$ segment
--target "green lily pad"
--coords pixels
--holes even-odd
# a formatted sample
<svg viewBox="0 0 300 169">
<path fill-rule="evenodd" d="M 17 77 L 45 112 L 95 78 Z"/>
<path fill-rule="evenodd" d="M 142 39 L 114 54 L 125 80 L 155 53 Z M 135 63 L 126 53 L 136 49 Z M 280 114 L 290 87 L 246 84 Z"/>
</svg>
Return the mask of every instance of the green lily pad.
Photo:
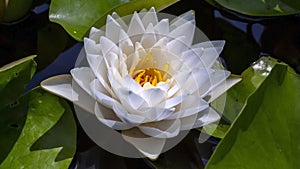
<svg viewBox="0 0 300 169">
<path fill-rule="evenodd" d="M 95 25 L 99 27 L 103 26 L 106 20 L 106 15 L 114 11 L 118 12 L 121 16 L 128 15 L 133 13 L 133 11 L 138 11 L 144 8 L 149 8 L 153 5 L 158 11 L 178 1 L 178 0 L 124 0 L 115 0 L 111 1 L 101 0 L 88 0 L 90 1 L 82 0 L 75 0 L 71 1 L 67 0 L 52 0 L 51 2 L 49 16 L 50 20 L 59 24 L 63 26 L 66 31 L 74 38 L 79 41 L 82 41 L 83 37 L 87 34 L 92 26 Z"/>
<path fill-rule="evenodd" d="M 242 168 L 245 169 L 262 168 L 283 169 L 281 168 L 298 169 L 300 166 L 300 135 L 299 131 L 300 125 L 300 77 L 291 70 L 287 65 L 281 64 L 277 64 L 272 70 L 270 74 L 258 88 L 249 98 L 246 105 L 241 113 L 232 125 L 230 129 L 224 138 L 219 144 L 207 165 L 205 169 L 225 169 L 223 168 L 238 169 Z"/>
<path fill-rule="evenodd" d="M 0 156 L 2 159 L 6 155 L 6 157 L 0 166 L 0 168 L 68 168 L 75 153 L 76 145 L 76 124 L 74 120 L 72 112 L 68 104 L 62 99 L 38 88 L 33 90 L 19 99 L 17 104 L 13 106 L 8 106 L 1 110 L 0 114 L 1 118 L 0 142 L 1 150 Z M 16 136 L 17 132 L 13 130 L 17 130 L 21 133 Z M 12 137 L 15 142 L 11 141 Z M 4 143 L 10 143 L 9 145 Z"/>
<path fill-rule="evenodd" d="M 16 100 L 20 97 L 24 90 L 26 86 L 29 82 L 35 72 L 36 68 L 36 64 L 33 59 L 36 57 L 34 56 L 31 56 L 27 57 L 11 63 L 0 68 L 0 109 L 5 106 L 9 105 L 10 104 L 14 104 Z"/>
<path fill-rule="evenodd" d="M 38 88 L 32 90 L 26 94 L 22 95 L 25 87 L 35 72 L 36 64 L 33 60 L 35 56 L 31 56 L 19 60 L 0 68 L 0 137 L 0 168 L 67 168 L 71 162 L 76 148 L 76 124 L 74 120 L 72 112 L 68 104 L 62 99 Z"/>
<path fill-rule="evenodd" d="M 220 108 L 216 107 L 215 107 L 219 112 L 223 112 L 223 116 L 232 123 L 238 115 L 239 114 L 246 103 L 249 96 L 253 94 L 257 88 L 261 85 L 269 74 L 272 69 L 278 62 L 274 59 L 270 57 L 261 57 L 260 59 L 253 63 L 254 64 L 247 69 L 241 74 L 242 81 L 237 84 L 231 88 L 226 92 L 226 97 L 220 97 L 217 99 L 226 99 L 226 102 L 224 110 L 220 110 Z M 218 103 L 219 100 L 214 101 Z"/>
<path fill-rule="evenodd" d="M 244 1 L 238 0 L 205 0 L 209 3 L 214 5 L 215 6 L 219 6 L 219 5 L 223 7 L 231 10 L 237 12 L 247 15 L 254 16 L 278 16 L 295 14 L 299 14 L 300 12 L 300 1 L 294 0 L 242 0 Z"/>
<path fill-rule="evenodd" d="M 0 0 L 0 22 L 8 22 L 15 21 L 25 16 L 32 6 L 33 0 L 21 0 L 23 1 L 17 0 Z"/>
</svg>

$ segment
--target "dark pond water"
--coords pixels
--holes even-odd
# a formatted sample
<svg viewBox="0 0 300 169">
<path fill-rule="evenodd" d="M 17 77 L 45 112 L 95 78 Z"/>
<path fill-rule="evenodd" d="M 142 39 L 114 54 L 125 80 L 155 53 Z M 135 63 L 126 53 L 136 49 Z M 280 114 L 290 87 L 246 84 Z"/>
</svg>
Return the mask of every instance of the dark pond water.
<svg viewBox="0 0 300 169">
<path fill-rule="evenodd" d="M 262 55 L 269 55 L 287 63 L 300 73 L 300 15 L 292 16 L 260 18 L 240 15 L 230 11 L 220 11 L 200 0 L 190 0 L 188 1 L 182 1 L 162 11 L 170 14 L 179 15 L 191 9 L 195 10 L 197 21 L 197 25 L 211 40 L 226 39 L 226 45 L 221 55 L 224 59 L 227 66 L 234 74 L 239 74 Z M 26 89 L 27 90 L 39 85 L 40 81 L 57 74 L 68 73 L 70 69 L 74 66 L 77 56 L 83 45 L 77 42 L 68 35 L 59 25 L 49 22 L 48 17 L 48 4 L 41 4 L 21 20 L 14 23 L 0 23 L 0 66 L 29 55 L 37 54 L 38 71 Z M 82 129 L 78 126 L 77 152 L 71 165 L 70 168 L 117 168 L 121 169 L 130 168 L 154 168 L 152 163 L 144 159 L 131 159 L 119 157 L 103 150 L 94 144 L 85 134 Z M 175 161 L 184 161 L 175 164 L 184 168 L 190 168 L 194 165 L 202 167 L 209 157 L 218 141 L 218 139 L 211 138 L 209 141 L 202 144 L 197 143 L 197 131 L 192 131 L 184 141 L 171 150 L 161 155 L 160 160 L 156 161 L 154 165 L 159 166 L 166 166 L 165 161 L 172 163 Z"/>
</svg>

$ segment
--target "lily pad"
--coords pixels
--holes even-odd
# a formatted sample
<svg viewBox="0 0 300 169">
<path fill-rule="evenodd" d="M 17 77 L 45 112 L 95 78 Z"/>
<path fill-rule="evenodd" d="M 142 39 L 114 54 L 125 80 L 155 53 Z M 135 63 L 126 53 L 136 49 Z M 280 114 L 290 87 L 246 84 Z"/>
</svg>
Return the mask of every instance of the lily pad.
<svg viewBox="0 0 300 169">
<path fill-rule="evenodd" d="M 223 7 L 242 14 L 253 16 L 278 16 L 295 14 L 299 14 L 300 12 L 300 1 L 294 0 L 242 0 L 244 1 L 238 0 L 205 0 L 209 3 L 214 5 L 215 6 L 219 6 L 219 5 Z"/>
<path fill-rule="evenodd" d="M 237 84 L 231 88 L 226 92 L 226 97 L 220 97 L 217 99 L 226 99 L 226 102 L 224 110 L 219 110 L 221 109 L 216 106 L 215 107 L 219 112 L 223 112 L 223 116 L 232 123 L 238 115 L 239 114 L 246 103 L 249 96 L 253 94 L 257 88 L 261 85 L 269 74 L 272 69 L 278 62 L 274 59 L 270 57 L 261 57 L 260 59 L 255 62 L 247 69 L 241 74 L 242 81 Z M 217 103 L 220 100 L 216 100 Z"/>
<path fill-rule="evenodd" d="M 82 0 L 75 0 L 71 1 L 67 0 L 52 0 L 51 2 L 49 16 L 50 20 L 59 24 L 63 26 L 66 31 L 74 38 L 79 41 L 82 41 L 83 37 L 87 34 L 92 26 L 96 23 L 97 27 L 103 26 L 106 20 L 106 15 L 114 11 L 118 12 L 121 16 L 128 15 L 133 13 L 133 11 L 138 11 L 144 8 L 149 8 L 153 5 L 158 11 L 178 1 L 179 0 L 150 0 L 115 0 L 111 1 L 103 0 L 88 0 L 90 1 Z"/>
<path fill-rule="evenodd" d="M 0 68 L 0 109 L 5 106 L 9 105 L 10 104 L 15 104 L 15 101 L 19 98 L 32 77 L 36 69 L 36 64 L 33 59 L 36 57 L 34 56 L 30 56 L 25 58 L 24 58 L 11 63 Z"/>
<path fill-rule="evenodd" d="M 36 65 L 33 59 L 36 56 L 31 56 L 19 60 L 0 68 L 0 99 L 1 103 L 0 108 L 0 168 L 67 168 L 71 162 L 76 148 L 76 124 L 73 117 L 72 112 L 68 104 L 62 99 L 38 88 L 31 91 L 24 95 L 22 95 L 25 88 L 35 71 Z"/>
<path fill-rule="evenodd" d="M 75 153 L 76 145 L 76 124 L 73 117 L 72 112 L 68 104 L 62 99 L 38 88 L 37 88 L 20 98 L 15 106 L 8 106 L 1 110 L 1 127 L 0 134 L 1 158 L 7 155 L 5 159 L 0 166 L 0 168 L 68 168 Z M 17 129 L 20 133 L 13 131 Z M 16 142 L 12 142 L 13 139 Z"/>
<path fill-rule="evenodd" d="M 294 169 L 298 169 L 300 165 L 300 135 L 299 131 L 300 125 L 300 77 L 291 70 L 287 65 L 281 64 L 277 64 L 272 70 L 270 74 L 256 91 L 249 98 L 246 105 L 241 113 L 234 122 L 226 136 L 219 144 L 207 165 L 205 169 L 221 169 L 225 168 L 238 169 L 268 168 L 279 169 L 285 168 Z"/>
<path fill-rule="evenodd" d="M 15 21 L 25 16 L 32 6 L 33 0 L 21 0 L 23 1 L 17 0 L 1 0 L 0 5 L 0 22 L 10 22 Z"/>
</svg>

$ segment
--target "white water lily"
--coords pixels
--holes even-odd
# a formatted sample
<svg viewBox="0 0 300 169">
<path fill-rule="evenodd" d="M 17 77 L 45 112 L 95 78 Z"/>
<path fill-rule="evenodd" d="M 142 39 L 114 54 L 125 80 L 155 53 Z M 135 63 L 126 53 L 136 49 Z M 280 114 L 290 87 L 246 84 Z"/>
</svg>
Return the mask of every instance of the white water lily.
<svg viewBox="0 0 300 169">
<path fill-rule="evenodd" d="M 193 44 L 195 25 L 195 19 L 192 11 L 186 13 L 171 21 L 164 19 L 159 20 L 153 7 L 147 12 L 133 13 L 129 25 L 115 13 L 108 15 L 105 29 L 91 29 L 89 38 L 84 38 L 84 50 L 83 55 L 89 63 L 85 66 L 81 65 L 71 70 L 71 75 L 62 75 L 46 80 L 40 84 L 45 89 L 72 101 L 88 112 L 94 114 L 100 123 L 120 132 L 125 140 L 130 143 L 146 156 L 152 159 L 156 159 L 162 151 L 167 139 L 175 137 L 182 131 L 187 130 L 209 124 L 219 120 L 220 115 L 208 104 L 240 80 L 238 79 L 226 81 L 230 74 L 230 71 L 214 68 L 218 57 L 224 45 L 224 41 L 210 41 Z M 83 93 L 74 90 L 74 85 L 79 87 L 87 94 L 86 99 L 78 101 L 78 97 Z M 75 83 L 72 86 L 72 79 Z"/>
</svg>

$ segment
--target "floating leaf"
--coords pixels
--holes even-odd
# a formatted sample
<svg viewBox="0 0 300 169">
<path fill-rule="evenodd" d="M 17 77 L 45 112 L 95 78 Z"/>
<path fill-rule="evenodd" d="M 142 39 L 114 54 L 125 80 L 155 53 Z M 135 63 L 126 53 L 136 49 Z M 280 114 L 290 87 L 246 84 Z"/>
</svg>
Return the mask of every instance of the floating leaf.
<svg viewBox="0 0 300 169">
<path fill-rule="evenodd" d="M 131 14 L 136 11 L 154 6 L 158 11 L 174 3 L 179 0 L 116 0 L 111 1 L 101 0 L 88 0 L 90 1 L 82 0 L 75 0 L 71 1 L 67 0 L 53 0 L 51 1 L 49 17 L 51 21 L 61 24 L 70 35 L 77 40 L 81 41 L 86 34 L 97 21 L 97 26 L 102 27 L 106 20 L 106 15 L 114 11 L 118 12 L 122 16 Z"/>
<path fill-rule="evenodd" d="M 0 108 L 0 168 L 68 168 L 75 152 L 76 144 L 76 124 L 73 117 L 72 112 L 68 104 L 62 99 L 38 88 L 31 91 L 21 97 L 25 87 L 33 75 L 36 65 L 33 59 L 36 56 L 31 56 L 19 60 L 0 68 L 0 99 L 1 103 Z"/>
<path fill-rule="evenodd" d="M 28 11 L 29 13 L 29 11 L 32 6 L 33 0 L 21 0 L 23 1 L 17 0 L 0 0 L 0 21 L 9 22 L 14 21 L 21 18 L 25 16 Z"/>
<path fill-rule="evenodd" d="M 296 14 L 300 13 L 300 1 L 294 0 L 242 0 L 244 1 L 238 0 L 205 0 L 209 3 L 215 5 L 213 6 L 217 6 L 219 5 L 223 7 L 246 15 L 257 16 L 278 16 L 285 15 Z"/>
<path fill-rule="evenodd" d="M 237 84 L 230 89 L 226 92 L 226 97 L 221 97 L 216 100 L 215 102 L 220 102 L 218 99 L 226 99 L 225 107 L 223 111 L 221 106 L 221 108 L 217 107 L 215 107 L 219 112 L 223 112 L 223 116 L 231 122 L 234 121 L 237 116 L 245 105 L 248 98 L 263 82 L 277 62 L 275 59 L 268 57 L 261 57 L 258 61 L 254 62 L 252 66 L 245 70 L 241 75 L 242 81 Z"/>
<path fill-rule="evenodd" d="M 34 56 L 31 56 L 24 58 L 11 63 L 0 68 L 0 109 L 5 106 L 9 104 L 14 104 L 16 100 L 20 97 L 26 86 L 29 82 L 33 75 L 36 69 L 36 64 L 33 59 L 36 57 Z"/>
<path fill-rule="evenodd" d="M 233 124 L 223 140 L 219 144 L 205 169 L 225 169 L 223 168 L 238 169 L 268 168 L 279 169 L 285 168 L 294 169 L 298 169 L 300 165 L 300 135 L 299 131 L 300 125 L 300 77 L 284 64 L 277 64 L 273 69 L 270 74 L 256 91 L 249 98 L 246 105 L 241 113 Z"/>
<path fill-rule="evenodd" d="M 0 134 L 1 151 L 0 153 L 1 161 L 6 154 L 7 156 L 0 166 L 0 168 L 68 168 L 72 160 L 76 147 L 76 125 L 70 108 L 66 102 L 62 99 L 38 88 L 20 98 L 15 106 L 8 106 L 2 109 L 0 113 L 1 118 L 0 123 L 1 127 Z M 13 139 L 15 142 L 11 143 Z M 13 130 L 19 130 L 17 132 Z"/>
</svg>

